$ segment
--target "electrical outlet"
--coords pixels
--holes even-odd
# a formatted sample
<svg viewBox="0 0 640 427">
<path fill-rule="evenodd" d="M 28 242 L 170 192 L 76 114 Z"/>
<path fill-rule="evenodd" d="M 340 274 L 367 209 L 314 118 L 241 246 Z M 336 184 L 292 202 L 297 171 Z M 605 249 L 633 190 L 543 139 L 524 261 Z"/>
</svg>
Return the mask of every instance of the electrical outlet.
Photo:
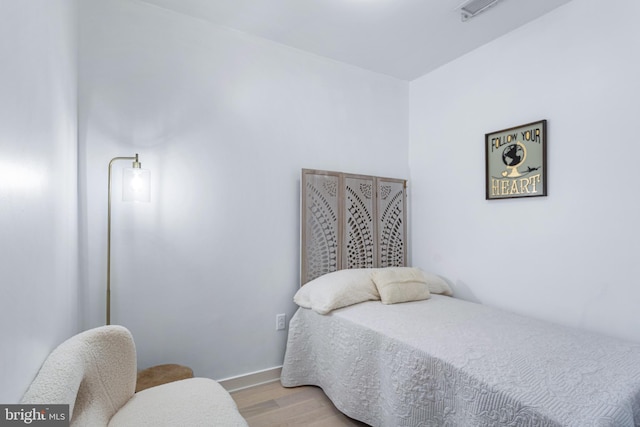
<svg viewBox="0 0 640 427">
<path fill-rule="evenodd" d="M 286 329 L 286 314 L 280 314 L 276 315 L 276 330 L 282 330 Z"/>
</svg>

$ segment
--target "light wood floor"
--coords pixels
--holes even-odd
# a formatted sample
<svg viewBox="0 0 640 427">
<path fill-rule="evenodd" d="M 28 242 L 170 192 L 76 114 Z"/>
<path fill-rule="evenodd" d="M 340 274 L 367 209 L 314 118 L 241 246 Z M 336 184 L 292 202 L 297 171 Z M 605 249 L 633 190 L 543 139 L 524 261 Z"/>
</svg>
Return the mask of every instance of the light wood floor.
<svg viewBox="0 0 640 427">
<path fill-rule="evenodd" d="M 348 426 L 367 426 L 363 423 L 352 419 L 339 412 L 320 388 L 311 386 L 304 386 L 292 388 L 285 388 L 281 386 L 280 381 L 276 381 L 231 393 L 242 415 L 247 421 L 250 427 L 299 426 L 329 427 Z"/>
</svg>

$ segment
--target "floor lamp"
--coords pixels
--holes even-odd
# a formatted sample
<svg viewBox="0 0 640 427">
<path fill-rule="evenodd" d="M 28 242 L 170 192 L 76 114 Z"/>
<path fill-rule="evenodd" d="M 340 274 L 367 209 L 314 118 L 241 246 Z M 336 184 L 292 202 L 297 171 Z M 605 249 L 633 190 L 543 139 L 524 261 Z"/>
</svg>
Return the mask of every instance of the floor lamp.
<svg viewBox="0 0 640 427">
<path fill-rule="evenodd" d="M 114 162 L 121 160 L 133 160 L 133 164 L 131 168 L 124 168 L 122 182 L 122 197 L 123 201 L 150 202 L 150 172 L 146 169 L 142 169 L 137 154 L 133 157 L 115 157 L 109 162 L 108 171 L 108 208 L 107 251 L 107 278 L 106 301 L 106 324 L 110 326 L 111 292 L 111 210 L 112 186 L 112 166 Z"/>
</svg>

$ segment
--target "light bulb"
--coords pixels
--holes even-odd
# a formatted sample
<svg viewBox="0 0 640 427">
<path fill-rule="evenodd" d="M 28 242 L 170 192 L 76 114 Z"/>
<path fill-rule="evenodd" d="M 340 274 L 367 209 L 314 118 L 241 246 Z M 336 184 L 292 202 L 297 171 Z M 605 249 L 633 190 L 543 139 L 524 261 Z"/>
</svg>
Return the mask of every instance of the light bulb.
<svg viewBox="0 0 640 427">
<path fill-rule="evenodd" d="M 144 181 L 141 176 L 140 170 L 137 170 L 135 168 L 130 181 L 130 186 L 133 191 L 138 192 L 143 190 L 144 185 Z"/>
<path fill-rule="evenodd" d="M 136 168 L 123 169 L 123 200 L 125 201 L 150 202 L 150 171 L 146 169 Z"/>
</svg>

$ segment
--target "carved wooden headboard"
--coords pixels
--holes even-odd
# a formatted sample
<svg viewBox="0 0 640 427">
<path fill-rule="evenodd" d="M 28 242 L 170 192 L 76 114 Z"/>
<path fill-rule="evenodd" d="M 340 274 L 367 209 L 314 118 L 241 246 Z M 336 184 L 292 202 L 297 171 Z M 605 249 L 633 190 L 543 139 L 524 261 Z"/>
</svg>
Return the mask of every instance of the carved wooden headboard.
<svg viewBox="0 0 640 427">
<path fill-rule="evenodd" d="M 405 266 L 407 250 L 406 239 L 406 180 L 334 172 L 303 169 L 301 181 L 301 235 L 301 285 L 321 275 L 341 269 L 398 266 Z"/>
</svg>

